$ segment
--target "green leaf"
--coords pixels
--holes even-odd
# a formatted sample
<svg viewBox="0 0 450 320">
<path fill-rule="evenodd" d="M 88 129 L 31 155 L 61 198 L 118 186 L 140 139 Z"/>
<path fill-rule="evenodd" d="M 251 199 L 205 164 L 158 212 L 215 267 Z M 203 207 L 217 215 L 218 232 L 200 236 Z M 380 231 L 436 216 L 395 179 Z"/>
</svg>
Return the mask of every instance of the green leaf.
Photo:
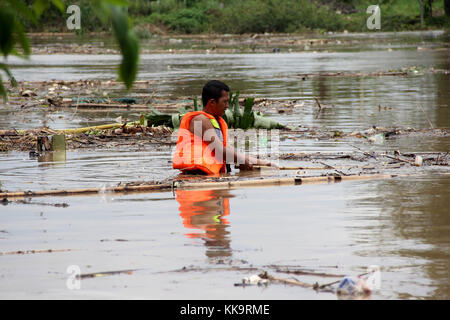
<svg viewBox="0 0 450 320">
<path fill-rule="evenodd" d="M 175 129 L 179 128 L 181 120 L 180 122 L 180 114 L 172 114 L 172 124 L 174 129 Z"/>
<path fill-rule="evenodd" d="M 244 112 L 241 119 L 240 126 L 241 128 L 245 130 L 250 128 L 253 127 L 255 118 L 252 109 L 254 102 L 254 98 L 247 98 L 245 104 Z"/>
<path fill-rule="evenodd" d="M 55 7 L 57 7 L 61 12 L 65 13 L 65 7 L 64 3 L 60 0 L 51 0 L 51 1 Z"/>
<path fill-rule="evenodd" d="M 194 111 L 198 111 L 198 107 L 197 98 L 195 98 L 193 99 L 194 107 Z"/>
<path fill-rule="evenodd" d="M 229 104 L 228 109 L 232 110 L 233 108 L 233 94 L 230 90 L 229 95 Z"/>
<path fill-rule="evenodd" d="M 247 98 L 245 102 L 244 112 L 244 116 L 246 114 L 250 114 L 252 113 L 252 109 L 254 104 L 254 98 Z"/>
<path fill-rule="evenodd" d="M 4 103 L 6 103 L 7 100 L 7 96 L 5 86 L 4 88 L 3 83 L 1 75 L 0 76 L 0 94 L 3 98 Z"/>
<path fill-rule="evenodd" d="M 164 114 L 157 110 L 152 107 L 151 109 L 152 113 L 156 114 L 157 115 L 164 115 Z"/>
<path fill-rule="evenodd" d="M 122 61 L 119 67 L 119 79 L 124 82 L 128 91 L 130 89 L 136 77 L 138 67 L 139 49 L 139 44 L 138 39 L 134 31 L 130 29 L 129 21 L 126 13 L 120 8 L 116 6 L 111 6 L 113 29 L 121 51 L 122 53 Z"/>
<path fill-rule="evenodd" d="M 36 0 L 33 4 L 33 9 L 38 19 L 40 17 L 45 10 L 47 10 L 50 5 L 49 1 L 45 0 Z"/>
<path fill-rule="evenodd" d="M 266 130 L 275 129 L 281 129 L 285 128 L 285 126 L 280 124 L 276 121 L 273 120 L 257 114 L 258 113 L 254 112 L 254 128 L 259 129 L 268 129 Z"/>
<path fill-rule="evenodd" d="M 17 86 L 17 83 L 15 79 L 9 69 L 7 65 L 3 63 L 0 63 L 0 70 L 3 70 L 8 76 L 11 82 L 12 86 Z M 0 95 L 3 96 L 4 103 L 6 103 L 7 99 L 7 92 L 4 86 L 3 85 L 3 81 L 1 75 L 0 76 Z"/>
<path fill-rule="evenodd" d="M 178 110 L 179 114 L 183 115 L 191 111 L 187 109 L 189 109 L 192 107 L 188 106 L 185 106 L 187 107 L 182 107 L 178 108 Z"/>
<path fill-rule="evenodd" d="M 142 126 L 148 127 L 146 126 L 148 126 L 148 122 L 146 118 L 146 114 L 141 114 L 139 121 L 139 124 Z"/>
<path fill-rule="evenodd" d="M 121 6 L 128 6 L 129 4 L 130 3 L 126 0 L 102 0 L 112 5 Z"/>
<path fill-rule="evenodd" d="M 238 114 L 240 114 L 239 99 L 239 91 L 237 91 L 234 98 L 233 102 L 234 106 L 234 111 L 235 115 Z"/>
<path fill-rule="evenodd" d="M 0 63 L 0 70 L 3 70 L 8 76 L 11 82 L 12 86 L 17 86 L 17 83 L 15 79 L 9 69 L 7 65 L 3 63 Z"/>
<path fill-rule="evenodd" d="M 224 120 L 225 120 L 229 128 L 232 128 L 234 124 L 234 117 L 233 112 L 229 109 L 228 108 L 225 112 L 224 116 Z"/>
<path fill-rule="evenodd" d="M 10 54 L 14 46 L 14 39 L 13 35 L 15 24 L 15 18 L 13 13 L 10 9 L 6 8 L 2 8 L 0 11 L 0 49 L 1 53 L 3 53 L 4 57 Z"/>
<path fill-rule="evenodd" d="M 15 32 L 18 39 L 17 39 L 20 44 L 22 49 L 23 49 L 23 54 L 26 58 L 27 57 L 29 56 L 31 52 L 30 45 L 28 37 L 27 37 L 22 24 L 20 21 L 16 20 L 15 27 Z"/>
</svg>

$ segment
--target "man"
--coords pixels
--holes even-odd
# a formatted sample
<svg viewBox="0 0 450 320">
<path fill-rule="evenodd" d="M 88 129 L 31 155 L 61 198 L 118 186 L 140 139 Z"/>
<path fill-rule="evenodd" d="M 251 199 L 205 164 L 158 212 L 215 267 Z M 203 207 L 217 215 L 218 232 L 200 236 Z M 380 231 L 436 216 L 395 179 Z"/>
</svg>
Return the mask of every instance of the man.
<svg viewBox="0 0 450 320">
<path fill-rule="evenodd" d="M 257 159 L 238 152 L 232 147 L 227 145 L 227 138 L 228 126 L 222 117 L 228 107 L 230 90 L 228 86 L 222 82 L 215 80 L 211 80 L 205 85 L 202 92 L 203 111 L 190 112 L 184 115 L 181 121 L 175 153 L 173 159 L 173 168 L 178 169 L 186 173 L 198 173 L 215 175 L 231 171 L 230 166 L 231 162 L 238 165 L 240 170 L 252 170 L 254 165 L 265 166 L 277 166 L 269 161 Z"/>
</svg>

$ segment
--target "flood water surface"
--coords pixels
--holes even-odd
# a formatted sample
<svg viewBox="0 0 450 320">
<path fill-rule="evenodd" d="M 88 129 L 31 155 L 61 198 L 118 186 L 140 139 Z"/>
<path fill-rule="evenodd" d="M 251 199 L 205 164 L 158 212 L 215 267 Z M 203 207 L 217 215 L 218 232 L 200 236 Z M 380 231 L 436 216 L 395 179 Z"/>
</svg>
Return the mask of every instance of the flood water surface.
<svg viewBox="0 0 450 320">
<path fill-rule="evenodd" d="M 450 239 L 447 191 L 450 186 L 450 178 L 400 178 L 392 180 L 342 183 L 338 184 L 228 190 L 178 190 L 174 193 L 116 195 L 108 194 L 93 197 L 45 198 L 31 200 L 31 204 L 10 203 L 0 210 L 2 252 L 53 249 L 51 253 L 10 254 L 1 256 L 2 298 L 161 298 L 182 299 L 187 297 L 197 299 L 337 299 L 335 294 L 276 284 L 265 287 L 235 287 L 243 278 L 264 270 L 275 275 L 274 265 L 337 275 L 355 275 L 364 273 L 369 265 L 378 265 L 381 269 L 381 288 L 372 294 L 371 299 L 450 299 L 449 247 Z M 103 273 L 95 277 L 83 277 L 80 290 L 69 290 L 67 268 L 73 265 L 78 266 L 82 274 Z M 303 282 L 324 284 L 340 279 L 315 276 L 295 276 Z M 57 208 L 42 204 L 65 202 L 69 207 Z M 116 275 L 106 272 L 130 270 Z M 293 275 L 278 273 L 279 277 L 288 278 Z"/>
<path fill-rule="evenodd" d="M 362 274 L 370 264 L 381 267 L 381 288 L 372 294 L 371 299 L 450 299 L 450 180 L 447 169 L 414 168 L 414 176 L 382 180 L 343 182 L 337 184 L 219 190 L 178 190 L 162 193 L 115 195 L 103 192 L 97 196 L 45 197 L 0 204 L 0 298 L 38 298 L 265 299 L 336 299 L 336 294 L 280 284 L 245 287 L 233 286 L 245 277 L 265 271 L 287 279 L 293 275 L 277 272 L 277 268 L 286 267 L 334 275 L 338 277 L 294 276 L 303 282 L 323 284 L 339 280 L 340 276 Z M 266 115 L 294 128 L 314 128 L 350 132 L 375 126 L 429 128 L 428 116 L 435 128 L 450 127 L 450 74 L 450 52 L 446 46 L 448 35 L 440 33 L 430 36 L 414 33 L 400 41 L 391 34 L 372 35 L 369 45 L 317 51 L 269 53 L 198 54 L 142 54 L 138 79 L 152 81 L 151 88 L 132 91 L 129 95 L 151 95 L 154 91 L 159 99 L 199 96 L 206 79 L 221 79 L 245 96 L 291 100 L 293 107 L 266 110 Z M 39 190 L 114 186 L 121 182 L 171 179 L 179 173 L 171 167 L 173 145 L 147 144 L 143 148 L 123 145 L 97 150 L 67 150 L 63 161 L 43 162 L 29 157 L 28 152 L 0 152 L 0 190 Z M 19 81 L 114 79 L 120 57 L 116 55 L 58 54 L 32 56 L 30 61 L 11 59 L 13 73 Z M 119 116 L 137 119 L 140 112 L 64 110 L 47 112 L 35 107 L 19 112 L 17 106 L 2 105 L 0 109 L 0 128 L 28 129 L 47 125 L 54 129 L 69 128 L 109 123 Z M 396 136 L 375 147 L 364 140 L 350 143 L 364 151 L 450 152 L 450 137 L 444 136 Z M 280 132 L 280 153 L 301 152 L 359 152 L 345 140 L 298 139 Z M 69 266 L 78 267 L 83 276 L 80 290 L 72 290 L 67 286 Z M 391 70 L 408 70 L 405 76 L 374 76 L 369 73 Z M 327 108 L 318 115 L 314 96 Z M 344 76 L 320 76 L 316 73 L 346 72 Z M 282 165 L 299 165 L 299 161 L 283 160 Z M 122 89 L 111 95 L 126 95 Z"/>
</svg>

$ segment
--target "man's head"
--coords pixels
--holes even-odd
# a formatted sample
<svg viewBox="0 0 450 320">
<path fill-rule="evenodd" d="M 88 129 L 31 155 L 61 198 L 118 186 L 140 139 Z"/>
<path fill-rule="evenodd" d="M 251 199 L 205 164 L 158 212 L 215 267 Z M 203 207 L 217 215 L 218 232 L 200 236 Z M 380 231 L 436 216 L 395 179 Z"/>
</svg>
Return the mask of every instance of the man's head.
<svg viewBox="0 0 450 320">
<path fill-rule="evenodd" d="M 228 106 L 229 94 L 230 90 L 228 86 L 224 83 L 220 81 L 216 80 L 211 80 L 203 87 L 202 96 L 203 110 L 208 113 L 216 117 L 221 117 L 224 113 Z"/>
</svg>

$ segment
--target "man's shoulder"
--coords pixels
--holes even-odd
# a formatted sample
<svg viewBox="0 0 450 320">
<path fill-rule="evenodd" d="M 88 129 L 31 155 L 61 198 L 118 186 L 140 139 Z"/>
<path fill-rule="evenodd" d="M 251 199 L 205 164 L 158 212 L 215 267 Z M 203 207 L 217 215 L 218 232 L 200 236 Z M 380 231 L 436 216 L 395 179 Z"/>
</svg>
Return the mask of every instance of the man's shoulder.
<svg viewBox="0 0 450 320">
<path fill-rule="evenodd" d="M 194 120 L 200 120 L 204 121 L 208 120 L 209 122 L 209 118 L 203 113 L 199 113 L 201 114 L 192 115 L 191 120 L 191 121 Z"/>
<path fill-rule="evenodd" d="M 185 124 L 189 127 L 190 131 L 192 131 L 194 127 L 196 122 L 197 122 L 201 123 L 201 127 L 206 128 L 208 128 L 212 126 L 210 120 L 204 113 L 199 113 L 201 114 L 194 115 L 190 114 L 192 115 L 187 114 L 184 116 L 188 115 L 188 119 L 184 120 L 187 121 L 189 121 Z"/>
</svg>

